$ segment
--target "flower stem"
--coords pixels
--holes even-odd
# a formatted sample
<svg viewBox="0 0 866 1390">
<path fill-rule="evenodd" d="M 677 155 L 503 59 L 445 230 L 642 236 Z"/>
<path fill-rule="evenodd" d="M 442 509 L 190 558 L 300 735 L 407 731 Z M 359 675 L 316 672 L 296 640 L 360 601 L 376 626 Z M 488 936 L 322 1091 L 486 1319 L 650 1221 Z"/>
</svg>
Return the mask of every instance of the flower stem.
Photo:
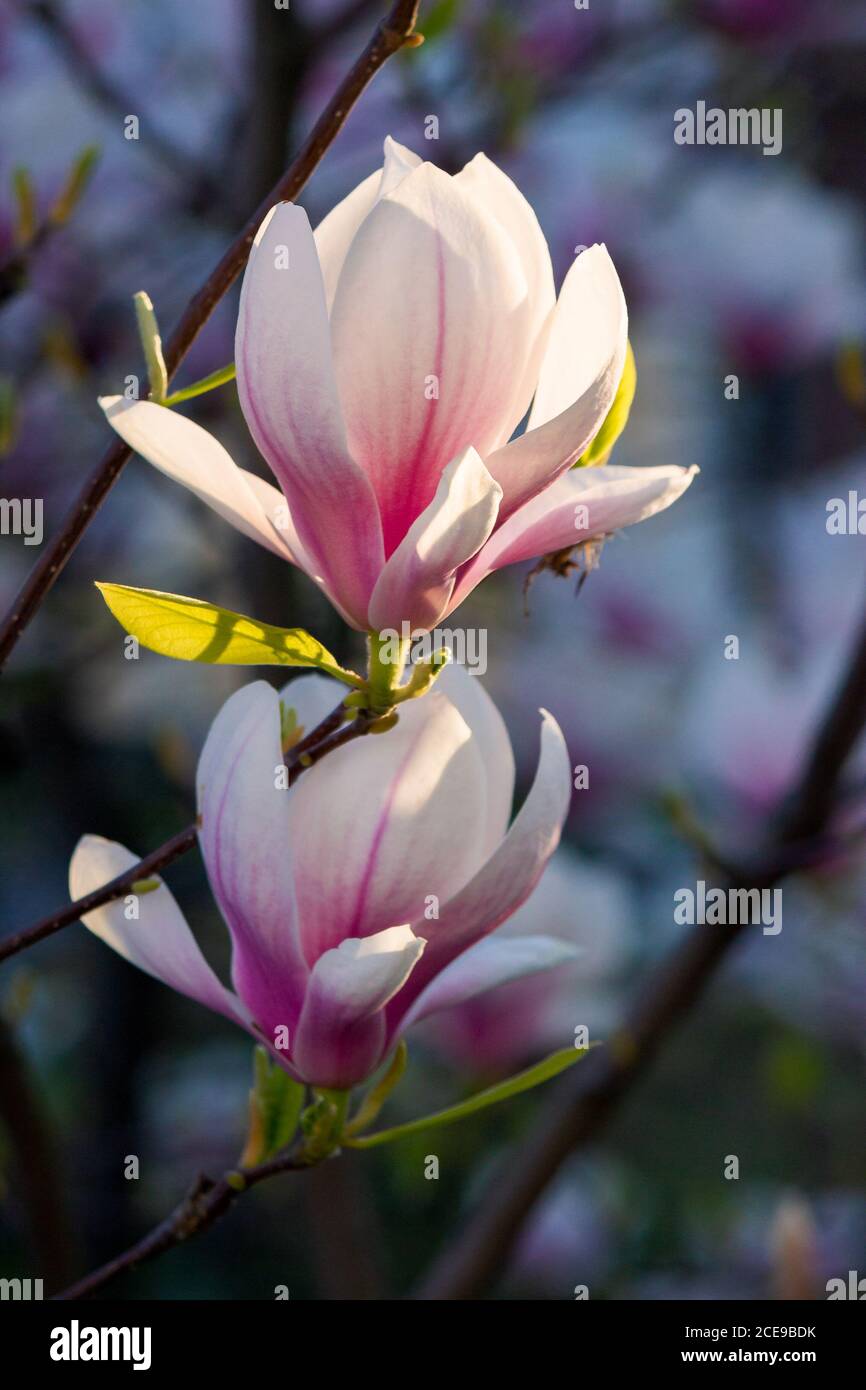
<svg viewBox="0 0 866 1390">
<path fill-rule="evenodd" d="M 369 635 L 369 655 L 367 683 L 370 709 L 375 712 L 386 712 L 393 706 L 397 689 L 404 669 L 409 647 L 409 640 L 392 635 L 387 636 L 371 631 Z"/>
</svg>

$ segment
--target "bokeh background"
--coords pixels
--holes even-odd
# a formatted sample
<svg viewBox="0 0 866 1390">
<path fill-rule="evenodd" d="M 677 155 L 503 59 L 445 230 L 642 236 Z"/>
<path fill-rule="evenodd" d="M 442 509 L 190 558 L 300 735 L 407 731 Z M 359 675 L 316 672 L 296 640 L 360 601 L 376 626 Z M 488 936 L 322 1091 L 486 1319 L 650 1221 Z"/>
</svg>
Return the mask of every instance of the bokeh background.
<svg viewBox="0 0 866 1390">
<path fill-rule="evenodd" d="M 392 1117 L 422 1114 L 569 1042 L 579 1022 L 601 1039 L 676 935 L 672 894 L 702 873 L 673 807 L 686 805 L 725 852 L 747 854 L 791 782 L 846 654 L 864 597 L 864 537 L 828 535 L 826 503 L 862 486 L 866 432 L 864 202 L 866 195 L 866 6 L 845 0 L 594 0 L 582 11 L 569 0 L 430 0 L 422 5 L 423 48 L 392 61 L 367 93 L 301 199 L 315 221 L 377 165 L 387 132 L 450 171 L 482 148 L 509 172 L 538 210 L 560 281 L 578 245 L 605 240 L 627 290 L 638 369 L 638 397 L 616 463 L 700 465 L 701 475 L 675 508 L 610 542 L 584 585 L 542 573 L 525 594 L 521 568 L 490 578 L 450 623 L 487 629 L 488 685 L 509 723 L 524 791 L 536 757 L 539 704 L 554 711 L 591 786 L 575 795 L 565 844 L 519 925 L 575 937 L 585 949 L 576 965 L 418 1035 Z M 71 220 L 33 255 L 26 283 L 0 302 L 0 492 L 42 499 L 49 535 L 107 441 L 96 397 L 142 369 L 130 296 L 146 288 L 166 329 L 281 169 L 384 8 L 374 0 L 296 0 L 283 12 L 266 0 L 2 0 L 0 17 L 0 266 L 15 254 L 14 170 L 25 167 L 44 211 L 84 146 L 99 146 L 99 166 Z M 599 1144 L 573 1162 L 535 1210 L 495 1291 L 498 1298 L 567 1299 L 584 1283 L 596 1299 L 823 1297 L 827 1278 L 866 1268 L 866 894 L 862 768 L 846 780 L 847 850 L 785 885 L 782 934 L 752 931 Z M 122 635 L 92 589 L 98 578 L 195 594 L 276 623 L 307 626 L 347 660 L 359 653 L 314 588 L 137 459 L 132 461 L 14 657 L 0 688 L 2 934 L 13 931 L 65 901 L 67 859 L 81 832 L 108 834 L 144 854 L 191 819 L 194 765 L 208 725 L 225 697 L 252 674 L 124 658 Z M 7 1042 L 0 1050 L 0 1274 L 65 1279 L 118 1252 L 170 1210 L 202 1166 L 213 1173 L 235 1160 L 244 1125 L 251 1048 L 230 1026 L 129 967 L 77 927 L 4 967 L 0 1003 Z M 503 1171 L 539 1111 L 532 1094 L 459 1126 L 256 1189 L 211 1233 L 114 1285 L 113 1297 L 260 1299 L 286 1284 L 293 1298 L 373 1298 L 405 1293 Z M 673 111 L 702 99 L 709 105 L 782 108 L 784 148 L 677 146 Z M 227 941 L 195 855 L 168 873 L 210 959 L 224 967 Z M 265 471 L 243 426 L 233 384 L 189 406 L 246 467 Z M 236 297 L 231 294 L 201 335 L 178 382 L 193 380 L 231 360 Z M 28 1150 L 8 1037 L 28 1066 L 53 1143 L 53 1163 Z M 4 609 L 38 552 L 14 535 L 0 537 L 0 577 Z M 440 1156 L 440 1180 L 425 1180 L 423 1157 Z M 140 140 L 123 139 L 126 115 L 139 116 Z M 722 1175 L 729 1154 L 741 1160 L 737 1182 Z M 126 1156 L 139 1156 L 139 1180 L 124 1178 Z M 428 115 L 439 117 L 439 140 L 424 139 Z M 728 636 L 739 637 L 739 660 L 723 656 Z"/>
</svg>

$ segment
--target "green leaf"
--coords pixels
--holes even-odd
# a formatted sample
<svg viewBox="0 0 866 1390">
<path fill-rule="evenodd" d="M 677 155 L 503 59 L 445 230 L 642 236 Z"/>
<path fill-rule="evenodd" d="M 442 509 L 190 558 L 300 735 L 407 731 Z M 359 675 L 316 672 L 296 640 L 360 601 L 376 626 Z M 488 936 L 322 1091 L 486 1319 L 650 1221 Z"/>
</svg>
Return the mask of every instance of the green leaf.
<svg viewBox="0 0 866 1390">
<path fill-rule="evenodd" d="M 61 225 L 66 222 L 81 199 L 90 180 L 100 155 L 99 146 L 89 145 L 83 149 L 73 163 L 65 183 L 49 214 L 49 220 L 56 225 Z"/>
<path fill-rule="evenodd" d="M 266 1158 L 288 1146 L 296 1131 L 305 1094 L 305 1088 L 275 1062 L 270 1065 L 269 1073 L 257 1085 L 257 1094 L 262 1115 Z M 265 1049 L 258 1049 L 261 1054 Z"/>
<path fill-rule="evenodd" d="M 109 583 L 96 583 L 108 607 L 120 624 L 146 648 L 174 659 L 216 664 L 245 665 L 277 665 L 316 668 L 358 689 L 364 684 L 360 676 L 341 667 L 323 645 L 303 629 L 286 629 L 266 624 L 194 598 Z"/>
<path fill-rule="evenodd" d="M 547 1081 L 583 1058 L 590 1049 L 577 1049 L 573 1047 L 558 1051 L 534 1066 L 455 1105 L 439 1112 L 366 1136 L 345 1139 L 347 1146 L 355 1148 L 367 1148 L 383 1144 L 422 1130 L 453 1123 Z"/>
<path fill-rule="evenodd" d="M 154 876 L 149 878 L 136 880 L 130 885 L 130 892 L 137 896 L 142 896 L 159 889 L 162 885 L 162 879 L 157 876 Z"/>
<path fill-rule="evenodd" d="M 171 407 L 204 394 L 225 384 L 236 378 L 236 368 L 233 362 L 226 366 L 217 370 L 205 377 L 167 396 L 163 403 L 166 407 Z"/>
<path fill-rule="evenodd" d="M 140 337 L 149 375 L 150 394 L 153 401 L 160 403 L 165 401 L 168 390 L 168 376 L 163 352 L 163 348 L 157 320 L 151 299 L 145 291 L 139 291 L 133 297 Z"/>
<path fill-rule="evenodd" d="M 633 350 L 628 342 L 625 364 L 615 398 L 600 430 L 588 447 L 573 466 L 577 467 L 598 466 L 606 462 L 611 450 L 626 427 L 636 390 L 636 365 Z"/>
<path fill-rule="evenodd" d="M 291 1141 L 297 1129 L 305 1094 L 305 1087 L 295 1080 L 277 1063 L 271 1060 L 265 1049 L 259 1045 L 254 1052 L 254 1086 L 250 1093 L 250 1126 L 246 1149 L 241 1161 L 243 1166 L 251 1166 L 263 1162 L 286 1147 Z"/>
</svg>

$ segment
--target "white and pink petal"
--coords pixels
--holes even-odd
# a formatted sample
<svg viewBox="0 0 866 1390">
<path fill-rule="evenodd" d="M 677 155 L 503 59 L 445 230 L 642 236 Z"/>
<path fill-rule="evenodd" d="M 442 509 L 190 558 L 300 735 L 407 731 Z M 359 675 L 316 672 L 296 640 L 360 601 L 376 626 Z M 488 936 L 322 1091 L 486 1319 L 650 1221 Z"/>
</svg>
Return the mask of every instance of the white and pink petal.
<svg viewBox="0 0 866 1390">
<path fill-rule="evenodd" d="M 303 566 L 303 557 L 290 545 L 290 532 L 282 533 L 273 520 L 283 499 L 278 490 L 237 466 L 222 445 L 207 431 L 190 419 L 169 408 L 148 401 L 128 400 L 123 396 L 101 397 L 100 404 L 110 425 L 130 447 L 165 475 L 186 487 L 237 529 L 283 558 Z"/>
<path fill-rule="evenodd" d="M 523 361 L 532 315 L 525 270 L 512 239 L 498 221 L 444 172 L 425 163 L 410 171 L 369 213 L 356 235 L 343 266 L 331 317 L 335 365 L 351 451 L 372 478 L 382 513 L 386 554 L 391 554 L 434 495 L 444 467 L 471 444 L 483 454 L 495 446 L 511 414 L 515 361 Z"/>
<path fill-rule="evenodd" d="M 289 791 L 285 785 L 277 691 L 261 680 L 242 688 L 225 703 L 210 729 L 198 766 L 199 840 L 211 886 L 234 940 L 232 971 L 234 984 L 264 1033 L 272 1039 L 275 1028 L 294 1026 L 306 983 L 307 967 L 301 953 L 297 931 L 289 824 Z"/>
<path fill-rule="evenodd" d="M 236 361 L 239 398 L 249 429 L 287 497 L 295 527 L 312 565 L 357 627 L 365 628 L 368 598 L 384 559 L 378 510 L 370 481 L 349 453 L 334 373 L 324 287 L 312 231 L 303 209 L 283 202 L 269 212 L 254 241 L 243 283 L 236 338 Z"/>
<path fill-rule="evenodd" d="M 436 975 L 466 950 L 498 927 L 529 897 L 559 841 L 570 802 L 571 790 L 570 758 L 561 731 L 552 716 L 542 710 L 541 749 L 537 771 L 530 792 L 503 841 L 474 877 L 440 909 L 439 919 L 431 924 L 427 950 L 408 984 L 389 1008 L 389 1030 L 392 1035 L 410 1006 Z"/>
<path fill-rule="evenodd" d="M 474 560 L 461 573 L 452 598 L 452 610 L 492 571 L 586 542 L 611 536 L 621 529 L 645 520 L 672 505 L 688 488 L 699 469 L 668 465 L 635 468 L 608 464 L 602 467 L 571 469 L 546 490 L 512 515 L 494 534 Z"/>
<path fill-rule="evenodd" d="M 421 956 L 426 943 L 406 925 L 395 926 L 366 937 L 345 939 L 321 955 L 313 968 L 292 1048 L 292 1064 L 305 1079 L 314 1086 L 344 1089 L 366 1078 L 380 1061 L 386 1037 L 384 1006 L 402 988 Z"/>
<path fill-rule="evenodd" d="M 403 1019 L 400 1031 L 405 1031 L 417 1022 L 433 1013 L 462 1004 L 477 996 L 514 980 L 556 968 L 573 960 L 580 953 L 574 945 L 557 938 L 543 935 L 516 937 L 501 937 L 495 934 L 479 941 L 445 967 L 423 990 Z"/>
<path fill-rule="evenodd" d="M 345 938 L 367 936 L 398 923 L 422 919 L 428 900 L 446 901 L 474 873 L 482 858 L 483 829 L 487 813 L 486 773 L 477 746 L 464 719 L 447 697 L 436 691 L 400 706 L 398 725 L 382 736 L 366 736 L 331 752 L 298 780 L 290 793 L 289 832 L 301 936 L 305 957 L 311 967 L 321 954 Z"/>
<path fill-rule="evenodd" d="M 203 956 L 173 895 L 161 881 L 158 886 L 138 895 L 130 894 L 87 913 L 81 920 L 88 929 L 128 961 L 178 991 L 246 1027 L 250 1025 L 249 1015 L 239 999 L 222 984 Z M 69 889 L 73 901 L 86 896 L 132 868 L 140 859 L 123 845 L 96 835 L 85 835 L 79 840 L 70 862 Z"/>
<path fill-rule="evenodd" d="M 417 155 L 388 136 L 384 143 L 384 166 L 370 175 L 332 209 L 318 225 L 314 234 L 324 282 L 327 307 L 330 314 L 342 268 L 352 242 L 362 223 L 379 200 L 397 186 L 408 173 L 422 161 Z"/>
<path fill-rule="evenodd" d="M 475 449 L 470 447 L 457 456 L 444 470 L 433 499 L 416 520 L 384 566 L 372 594 L 368 616 L 371 627 L 377 631 L 392 629 L 399 633 L 405 621 L 413 631 L 431 631 L 448 608 L 458 569 L 476 555 L 494 530 L 503 491 L 491 477 Z"/>
<path fill-rule="evenodd" d="M 628 318 L 624 295 L 614 266 L 604 246 L 592 246 L 576 259 L 565 278 L 550 326 L 536 393 L 525 434 L 484 458 L 493 476 L 502 484 L 505 493 L 501 514 L 503 519 L 549 485 L 582 454 L 603 423 L 616 394 L 625 361 L 627 346 Z"/>
</svg>

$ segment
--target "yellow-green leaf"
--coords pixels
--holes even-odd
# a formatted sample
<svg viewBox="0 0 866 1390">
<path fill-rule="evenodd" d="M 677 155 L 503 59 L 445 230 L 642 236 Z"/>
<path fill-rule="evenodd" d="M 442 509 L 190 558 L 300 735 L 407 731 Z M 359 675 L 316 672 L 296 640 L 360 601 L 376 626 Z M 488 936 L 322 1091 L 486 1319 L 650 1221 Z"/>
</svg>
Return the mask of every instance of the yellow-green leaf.
<svg viewBox="0 0 866 1390">
<path fill-rule="evenodd" d="M 257 1047 L 254 1054 L 254 1086 L 250 1092 L 249 1125 L 246 1145 L 241 1160 L 242 1167 L 253 1166 L 266 1160 L 287 1146 L 291 1141 L 297 1128 L 305 1094 L 305 1087 L 296 1081 L 275 1062 L 271 1060 L 263 1047 Z"/>
<path fill-rule="evenodd" d="M 626 427 L 636 390 L 636 365 L 633 350 L 628 342 L 625 364 L 615 398 L 600 430 L 588 447 L 573 466 L 577 467 L 598 466 L 604 464 L 618 439 Z"/>
<path fill-rule="evenodd" d="M 356 1135 L 354 1125 L 350 1125 L 344 1141 L 348 1147 L 369 1148 L 384 1144 L 417 1132 L 453 1123 L 545 1082 L 583 1059 L 591 1049 L 569 1047 L 550 1055 L 541 1062 L 446 1109 L 372 1134 Z"/>
<path fill-rule="evenodd" d="M 56 225 L 61 225 L 66 222 L 81 199 L 98 161 L 100 152 L 98 146 L 91 145 L 84 148 L 73 162 L 65 183 L 49 214 L 50 221 Z"/>
<path fill-rule="evenodd" d="M 126 631 L 148 649 L 174 659 L 215 664 L 244 665 L 279 665 L 316 668 L 356 688 L 364 688 L 362 677 L 341 667 L 323 645 L 303 629 L 286 629 L 263 623 L 198 599 L 151 590 L 98 582 L 97 587 L 111 612 Z"/>
</svg>

